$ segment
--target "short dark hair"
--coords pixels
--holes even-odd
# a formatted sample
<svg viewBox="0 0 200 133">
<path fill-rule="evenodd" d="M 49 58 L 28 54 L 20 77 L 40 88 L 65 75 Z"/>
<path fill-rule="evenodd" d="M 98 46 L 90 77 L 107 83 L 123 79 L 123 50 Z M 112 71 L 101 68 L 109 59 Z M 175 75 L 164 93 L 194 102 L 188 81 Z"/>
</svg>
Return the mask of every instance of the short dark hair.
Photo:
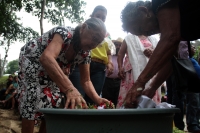
<svg viewBox="0 0 200 133">
<path fill-rule="evenodd" d="M 121 15 L 122 27 L 124 31 L 128 31 L 128 25 L 130 25 L 138 15 L 139 15 L 137 11 L 138 7 L 143 6 L 147 8 L 147 9 L 151 9 L 151 7 L 152 5 L 150 1 L 138 1 L 136 2 L 128 2 L 124 9 L 122 10 Z"/>
<path fill-rule="evenodd" d="M 97 11 L 101 10 L 107 13 L 107 9 L 103 6 L 101 5 L 99 5 L 95 7 L 92 13 L 92 17 Z"/>
<path fill-rule="evenodd" d="M 12 78 L 11 77 L 13 78 L 13 75 L 9 75 L 8 78 Z"/>
</svg>

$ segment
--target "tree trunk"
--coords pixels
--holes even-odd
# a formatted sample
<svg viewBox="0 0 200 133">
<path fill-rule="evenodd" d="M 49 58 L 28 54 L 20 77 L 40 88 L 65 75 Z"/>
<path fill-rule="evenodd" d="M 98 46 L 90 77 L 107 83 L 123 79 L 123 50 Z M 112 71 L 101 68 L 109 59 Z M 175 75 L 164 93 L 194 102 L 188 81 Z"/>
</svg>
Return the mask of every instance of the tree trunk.
<svg viewBox="0 0 200 133">
<path fill-rule="evenodd" d="M 1 63 L 2 63 L 1 70 L 1 76 L 3 76 L 4 72 L 4 70 L 6 62 L 6 58 L 8 57 L 8 53 L 10 45 L 11 44 L 10 39 L 9 39 L 7 43 L 7 50 L 5 47 L 5 56 Z"/>
<path fill-rule="evenodd" d="M 42 0 L 41 3 L 41 12 L 40 25 L 41 35 L 43 35 L 43 23 L 44 13 L 46 2 L 46 0 Z"/>
</svg>

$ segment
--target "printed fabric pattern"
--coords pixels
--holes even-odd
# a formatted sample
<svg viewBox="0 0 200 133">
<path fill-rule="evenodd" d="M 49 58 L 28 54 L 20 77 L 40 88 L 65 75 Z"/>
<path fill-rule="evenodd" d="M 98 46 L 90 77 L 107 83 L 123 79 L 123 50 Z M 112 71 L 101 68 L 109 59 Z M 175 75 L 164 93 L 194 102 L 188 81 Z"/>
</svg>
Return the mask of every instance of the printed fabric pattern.
<svg viewBox="0 0 200 133">
<path fill-rule="evenodd" d="M 19 86 L 17 90 L 17 97 L 19 104 L 19 108 L 22 118 L 26 118 L 30 120 L 39 119 L 43 118 L 43 114 L 42 114 L 37 111 L 41 108 L 58 108 L 61 102 L 60 94 L 60 90 L 57 86 L 51 79 L 48 74 L 42 66 L 39 60 L 40 57 L 43 52 L 48 46 L 52 40 L 55 34 L 60 34 L 64 42 L 62 45 L 62 48 L 56 60 L 59 65 L 61 69 L 66 68 L 70 68 L 71 65 L 81 64 L 85 64 L 90 63 L 91 59 L 90 55 L 90 51 L 86 51 L 80 50 L 75 57 L 73 62 L 68 62 L 65 57 L 65 53 L 67 52 L 68 48 L 73 37 L 74 28 L 68 27 L 56 27 L 45 33 L 41 37 L 34 39 L 30 41 L 21 48 L 19 59 L 19 67 L 20 65 L 18 76 L 19 82 L 18 80 Z"/>
</svg>

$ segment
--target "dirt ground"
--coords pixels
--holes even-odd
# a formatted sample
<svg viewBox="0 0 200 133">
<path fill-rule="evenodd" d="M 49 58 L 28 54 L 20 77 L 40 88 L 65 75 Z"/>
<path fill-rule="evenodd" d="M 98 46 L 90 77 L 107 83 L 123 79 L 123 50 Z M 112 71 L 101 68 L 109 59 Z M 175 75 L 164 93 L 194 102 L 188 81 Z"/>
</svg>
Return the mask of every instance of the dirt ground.
<svg viewBox="0 0 200 133">
<path fill-rule="evenodd" d="M 21 133 L 21 123 L 20 116 L 18 112 L 19 111 L 14 110 L 4 109 L 0 109 L 0 133 Z M 37 133 L 39 131 L 39 127 L 37 126 L 35 126 L 34 131 L 34 133 Z"/>
</svg>

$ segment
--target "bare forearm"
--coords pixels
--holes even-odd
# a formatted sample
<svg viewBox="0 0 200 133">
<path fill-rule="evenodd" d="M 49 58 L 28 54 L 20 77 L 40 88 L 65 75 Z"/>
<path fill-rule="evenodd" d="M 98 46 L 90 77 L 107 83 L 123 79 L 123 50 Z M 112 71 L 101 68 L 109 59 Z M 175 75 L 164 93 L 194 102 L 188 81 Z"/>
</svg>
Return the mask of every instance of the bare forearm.
<svg viewBox="0 0 200 133">
<path fill-rule="evenodd" d="M 112 63 L 112 56 L 110 55 L 108 55 L 108 62 Z"/>
<path fill-rule="evenodd" d="M 178 47 L 178 40 L 170 41 L 166 41 L 169 39 L 162 39 L 164 40 L 160 40 L 150 59 L 145 68 L 140 75 L 138 79 L 140 79 L 138 80 L 145 83 L 147 82 L 163 67 L 166 65 L 166 62 L 169 62 L 173 55 L 176 51 Z"/>
<path fill-rule="evenodd" d="M 159 28 L 161 35 L 160 41 L 159 41 L 157 46 L 154 51 L 147 65 L 144 70 L 139 77 L 139 81 L 145 83 L 161 69 L 172 57 L 175 53 L 178 48 L 179 43 L 181 38 L 180 29 L 180 13 L 178 3 L 178 1 L 170 1 L 169 3 L 161 7 L 157 14 L 157 18 L 159 23 Z"/>
<path fill-rule="evenodd" d="M 117 61 L 118 63 L 118 68 L 122 68 L 123 64 L 123 60 L 124 56 L 122 55 L 118 55 Z"/>
<path fill-rule="evenodd" d="M 40 58 L 40 61 L 42 65 L 43 66 L 50 77 L 58 86 L 63 92 L 65 92 L 74 86 L 72 84 L 71 82 L 66 75 L 65 75 L 56 61 L 53 57 L 48 57 L 42 56 L 44 57 Z"/>
<path fill-rule="evenodd" d="M 85 93 L 94 101 L 96 102 L 96 98 L 100 96 L 96 93 L 96 92 L 94 87 L 91 81 L 85 81 L 87 82 L 83 82 L 81 83 Z"/>
</svg>

